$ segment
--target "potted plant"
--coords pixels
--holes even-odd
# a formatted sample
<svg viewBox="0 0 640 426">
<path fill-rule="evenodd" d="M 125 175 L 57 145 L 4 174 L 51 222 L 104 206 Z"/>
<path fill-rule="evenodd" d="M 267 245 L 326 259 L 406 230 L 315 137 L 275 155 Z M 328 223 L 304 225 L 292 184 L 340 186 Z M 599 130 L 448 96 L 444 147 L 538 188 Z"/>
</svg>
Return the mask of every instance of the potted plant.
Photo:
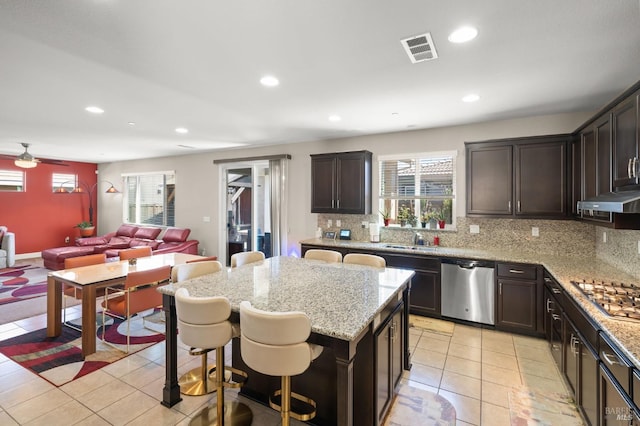
<svg viewBox="0 0 640 426">
<path fill-rule="evenodd" d="M 409 217 L 409 209 L 406 207 L 401 207 L 399 210 L 398 215 L 397 217 L 401 227 L 403 227 L 406 225 L 408 217 Z"/>
<path fill-rule="evenodd" d="M 381 210 L 379 211 L 383 218 L 384 226 L 388 226 L 389 225 L 390 217 L 390 213 L 389 211 L 385 209 L 384 211 Z"/>
<path fill-rule="evenodd" d="M 89 237 L 93 235 L 95 228 L 95 227 L 92 223 L 87 221 L 83 221 L 74 226 L 77 228 L 79 228 L 81 237 Z"/>
<path fill-rule="evenodd" d="M 435 215 L 435 219 L 437 220 L 438 228 L 439 229 L 444 229 L 446 224 L 446 214 L 443 209 L 441 209 L 437 211 Z"/>
</svg>

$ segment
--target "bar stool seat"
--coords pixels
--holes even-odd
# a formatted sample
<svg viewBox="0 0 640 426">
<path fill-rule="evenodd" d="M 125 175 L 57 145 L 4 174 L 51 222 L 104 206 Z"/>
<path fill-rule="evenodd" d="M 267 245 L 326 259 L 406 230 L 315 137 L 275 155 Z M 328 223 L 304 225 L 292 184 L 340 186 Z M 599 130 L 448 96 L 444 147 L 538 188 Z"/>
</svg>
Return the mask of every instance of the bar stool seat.
<svg viewBox="0 0 640 426">
<path fill-rule="evenodd" d="M 244 362 L 252 369 L 265 375 L 281 377 L 281 389 L 277 390 L 270 398 L 270 406 L 280 412 L 283 426 L 289 426 L 291 417 L 301 421 L 305 421 L 313 419 L 316 413 L 316 403 L 311 399 L 291 391 L 290 380 L 291 376 L 300 375 L 308 369 L 312 361 L 322 354 L 323 347 L 307 343 L 311 329 L 310 320 L 304 312 L 269 312 L 254 308 L 247 300 L 240 303 L 241 343 L 241 355 Z M 303 403 L 309 409 L 303 413 L 291 411 L 291 398 Z M 276 403 L 279 396 L 281 403 Z"/>
<path fill-rule="evenodd" d="M 191 420 L 191 425 L 209 424 L 226 425 L 250 425 L 254 416 L 246 404 L 236 401 L 224 403 L 224 388 L 236 388 L 242 386 L 247 377 L 246 372 L 224 365 L 224 346 L 231 341 L 234 334 L 232 324 L 228 321 L 231 311 L 229 301 L 225 296 L 207 297 L 191 297 L 187 289 L 181 288 L 175 292 L 176 309 L 178 324 L 178 335 L 181 341 L 188 346 L 206 349 L 215 348 L 216 352 L 216 364 L 215 379 L 217 399 L 215 404 L 204 409 Z M 242 378 L 238 383 L 225 380 L 225 374 L 218 374 L 225 371 L 229 371 Z"/>
</svg>

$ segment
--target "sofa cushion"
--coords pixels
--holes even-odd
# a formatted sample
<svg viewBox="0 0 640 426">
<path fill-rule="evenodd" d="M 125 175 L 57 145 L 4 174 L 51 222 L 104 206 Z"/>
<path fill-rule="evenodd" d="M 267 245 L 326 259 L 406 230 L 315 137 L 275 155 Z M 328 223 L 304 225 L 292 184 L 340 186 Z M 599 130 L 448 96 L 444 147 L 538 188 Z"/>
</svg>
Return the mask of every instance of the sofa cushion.
<svg viewBox="0 0 640 426">
<path fill-rule="evenodd" d="M 190 233 L 190 229 L 172 228 L 168 228 L 165 233 L 162 239 L 165 243 L 176 242 L 182 242 L 186 241 Z"/>
<path fill-rule="evenodd" d="M 128 248 L 130 243 L 131 239 L 130 237 L 124 237 L 116 236 L 111 238 L 107 244 L 110 248 Z"/>
<path fill-rule="evenodd" d="M 1 229 L 0 230 L 0 247 L 2 247 L 2 240 L 4 236 L 5 231 Z"/>
<path fill-rule="evenodd" d="M 107 244 L 109 240 L 104 237 L 90 237 L 86 238 L 80 238 L 76 240 L 76 245 L 79 246 L 89 246 L 102 245 Z"/>
<path fill-rule="evenodd" d="M 147 246 L 151 247 L 152 250 L 156 250 L 159 246 L 161 242 L 156 240 L 142 239 L 134 238 L 130 240 L 129 246 L 130 248 L 143 246 Z"/>
<path fill-rule="evenodd" d="M 134 238 L 138 239 L 155 240 L 161 232 L 162 231 L 160 228 L 146 227 L 141 227 L 143 228 L 138 228 L 133 237 Z"/>
<path fill-rule="evenodd" d="M 118 229 L 116 232 L 116 236 L 129 237 L 133 237 L 138 229 L 138 227 L 136 226 L 126 224 L 122 224 Z"/>
</svg>

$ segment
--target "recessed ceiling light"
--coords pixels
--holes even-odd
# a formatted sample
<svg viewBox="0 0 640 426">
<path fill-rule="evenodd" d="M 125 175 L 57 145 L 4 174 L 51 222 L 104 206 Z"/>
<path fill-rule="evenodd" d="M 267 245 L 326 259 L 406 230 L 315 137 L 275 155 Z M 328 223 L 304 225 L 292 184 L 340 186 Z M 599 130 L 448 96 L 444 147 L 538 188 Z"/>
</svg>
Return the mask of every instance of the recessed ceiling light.
<svg viewBox="0 0 640 426">
<path fill-rule="evenodd" d="M 182 134 L 186 134 L 190 131 L 186 128 L 183 127 L 179 127 L 175 129 L 176 132 Z"/>
<path fill-rule="evenodd" d="M 104 111 L 102 108 L 95 106 L 89 106 L 85 108 L 85 110 L 91 113 L 97 114 L 101 114 L 105 112 Z"/>
<path fill-rule="evenodd" d="M 341 117 L 338 115 L 331 115 L 328 117 L 329 121 L 336 122 L 341 121 Z"/>
<path fill-rule="evenodd" d="M 128 125 L 133 126 L 137 125 L 136 124 L 135 122 L 128 122 Z"/>
<path fill-rule="evenodd" d="M 463 102 L 469 103 L 478 101 L 480 99 L 479 95 L 475 94 L 469 94 L 465 96 L 462 99 Z"/>
<path fill-rule="evenodd" d="M 267 75 L 261 78 L 260 81 L 261 84 L 268 87 L 274 87 L 279 85 L 279 81 L 276 77 Z"/>
<path fill-rule="evenodd" d="M 476 37 L 478 32 L 476 28 L 470 27 L 462 27 L 456 30 L 449 35 L 448 40 L 453 43 L 463 43 L 471 40 Z"/>
</svg>

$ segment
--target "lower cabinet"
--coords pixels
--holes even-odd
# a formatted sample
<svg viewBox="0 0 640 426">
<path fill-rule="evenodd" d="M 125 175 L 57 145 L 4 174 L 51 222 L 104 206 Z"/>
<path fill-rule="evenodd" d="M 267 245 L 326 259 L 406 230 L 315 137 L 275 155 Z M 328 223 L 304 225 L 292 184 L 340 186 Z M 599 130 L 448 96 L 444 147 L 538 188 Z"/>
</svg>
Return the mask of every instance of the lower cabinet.
<svg viewBox="0 0 640 426">
<path fill-rule="evenodd" d="M 582 409 L 584 417 L 590 425 L 594 426 L 598 424 L 598 376 L 599 372 L 598 367 L 598 357 L 591 347 L 581 342 L 580 347 L 580 369 L 579 394 L 578 401 L 579 405 Z"/>
<path fill-rule="evenodd" d="M 402 330 L 402 324 L 404 312 L 404 307 L 401 303 L 394 312 L 383 324 L 379 326 L 374 335 L 376 363 L 376 381 L 375 385 L 376 397 L 376 406 L 377 424 L 382 424 L 385 416 L 389 408 L 394 396 L 394 390 L 401 378 L 403 365 L 402 358 L 403 337 Z"/>
<path fill-rule="evenodd" d="M 497 302 L 496 329 L 531 334 L 542 334 L 544 325 L 539 313 L 540 301 L 542 294 L 542 283 L 538 278 L 541 274 L 537 265 L 497 263 Z"/>
<path fill-rule="evenodd" d="M 411 269 L 415 271 L 411 287 L 409 313 L 434 317 L 441 317 L 441 275 L 440 273 L 441 263 L 439 258 L 407 255 L 398 255 L 379 252 L 377 254 L 385 258 L 387 266 L 394 267 Z"/>
<path fill-rule="evenodd" d="M 600 398 L 599 410 L 600 414 L 600 426 L 615 425 L 630 425 L 634 424 L 634 411 L 632 405 L 624 391 L 619 386 L 616 380 L 606 367 L 601 362 L 599 372 Z"/>
</svg>

